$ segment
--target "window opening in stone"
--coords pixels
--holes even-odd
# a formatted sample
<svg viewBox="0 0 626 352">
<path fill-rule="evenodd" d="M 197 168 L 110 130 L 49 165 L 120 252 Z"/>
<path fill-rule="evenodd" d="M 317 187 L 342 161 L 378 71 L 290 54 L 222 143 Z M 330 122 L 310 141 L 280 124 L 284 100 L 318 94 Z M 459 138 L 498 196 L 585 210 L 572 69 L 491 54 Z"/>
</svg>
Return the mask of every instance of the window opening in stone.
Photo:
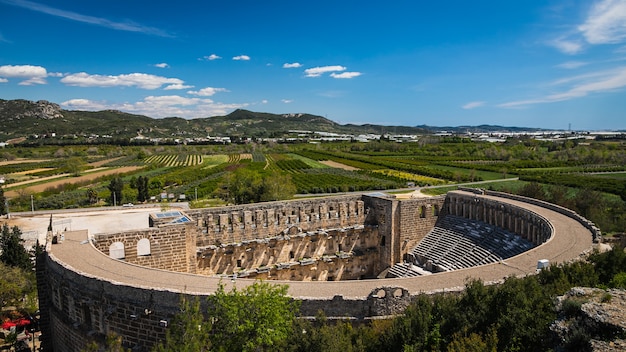
<svg viewBox="0 0 626 352">
<path fill-rule="evenodd" d="M 109 256 L 114 259 L 124 259 L 125 257 L 125 253 L 124 244 L 121 242 L 115 242 L 110 245 L 109 250 Z"/>
<path fill-rule="evenodd" d="M 137 247 L 137 255 L 140 256 L 147 256 L 151 255 L 151 248 L 149 239 L 145 238 L 138 240 Z"/>
</svg>

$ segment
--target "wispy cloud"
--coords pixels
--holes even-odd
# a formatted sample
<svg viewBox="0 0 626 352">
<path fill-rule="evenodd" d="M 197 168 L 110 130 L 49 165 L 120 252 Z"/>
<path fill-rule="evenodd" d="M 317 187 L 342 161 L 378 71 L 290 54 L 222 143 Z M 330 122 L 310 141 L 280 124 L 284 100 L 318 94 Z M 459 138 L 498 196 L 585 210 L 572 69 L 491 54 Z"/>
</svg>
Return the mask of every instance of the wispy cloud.
<svg viewBox="0 0 626 352">
<path fill-rule="evenodd" d="M 294 101 L 291 99 L 282 99 L 281 101 L 286 104 L 292 103 Z"/>
<path fill-rule="evenodd" d="M 585 22 L 581 25 L 578 28 L 586 40 L 591 44 L 608 44 L 619 43 L 626 39 L 626 1 L 620 0 L 602 0 L 595 3 L 592 7 Z"/>
<path fill-rule="evenodd" d="M 567 32 L 548 42 L 549 45 L 554 47 L 563 53 L 570 55 L 574 55 L 581 52 L 591 45 L 610 44 L 618 44 L 626 41 L 626 1 L 622 0 L 597 0 L 591 7 L 583 23 L 574 27 L 570 27 Z"/>
<path fill-rule="evenodd" d="M 227 92 L 228 90 L 224 88 L 223 88 L 206 87 L 197 91 L 188 91 L 187 93 L 192 95 L 203 96 L 212 96 L 217 93 L 220 92 Z"/>
<path fill-rule="evenodd" d="M 0 78 L 0 83 L 7 83 L 8 81 L 8 79 L 2 78 Z"/>
<path fill-rule="evenodd" d="M 473 109 L 484 106 L 487 103 L 483 101 L 472 101 L 474 102 L 470 102 L 462 106 L 462 108 L 468 110 Z"/>
<path fill-rule="evenodd" d="M 346 72 L 338 73 L 334 72 L 329 75 L 332 77 L 338 79 L 351 79 L 362 75 L 362 73 L 360 72 Z"/>
<path fill-rule="evenodd" d="M 66 85 L 84 87 L 135 87 L 143 89 L 157 89 L 164 85 L 171 85 L 184 84 L 184 81 L 177 78 L 171 78 L 141 73 L 136 73 L 117 75 L 106 75 L 90 74 L 83 72 L 72 74 L 64 76 L 60 81 Z"/>
<path fill-rule="evenodd" d="M 166 63 L 158 63 L 153 65 L 156 67 L 159 68 L 169 68 L 170 66 Z"/>
<path fill-rule="evenodd" d="M 232 60 L 239 61 L 249 61 L 251 58 L 247 55 L 240 55 L 232 58 Z"/>
<path fill-rule="evenodd" d="M 210 99 L 202 98 L 191 98 L 175 95 L 167 96 L 149 96 L 140 101 L 135 102 L 115 103 L 111 103 L 104 101 L 96 101 L 85 99 L 71 99 L 60 104 L 66 109 L 83 110 L 89 110 L 93 111 L 109 109 L 117 110 L 149 116 L 155 118 L 171 117 L 196 118 L 220 115 L 224 115 L 235 109 L 242 108 L 250 105 L 246 103 L 236 104 L 227 104 L 216 102 Z"/>
<path fill-rule="evenodd" d="M 0 78 L 4 79 L 4 82 L 6 82 L 11 78 L 15 78 L 23 80 L 18 85 L 23 85 L 46 84 L 46 78 L 48 75 L 46 68 L 41 66 L 25 65 L 5 65 L 0 67 Z"/>
<path fill-rule="evenodd" d="M 215 54 L 210 54 L 212 55 L 204 56 L 203 57 L 198 59 L 198 60 L 202 60 L 211 61 L 221 59 L 222 57 Z"/>
<path fill-rule="evenodd" d="M 174 37 L 170 34 L 157 28 L 142 25 L 131 21 L 121 22 L 117 22 L 104 18 L 85 15 L 70 11 L 55 8 L 44 4 L 23 0 L 0 0 L 0 2 L 28 9 L 34 11 L 79 22 L 86 23 L 112 29 L 117 30 L 142 33 L 144 34 L 165 37 Z"/>
<path fill-rule="evenodd" d="M 298 68 L 302 66 L 303 65 L 297 62 L 293 62 L 295 63 L 284 63 L 282 67 L 285 68 Z"/>
<path fill-rule="evenodd" d="M 551 103 L 569 100 L 586 96 L 594 93 L 614 91 L 619 90 L 626 87 L 626 65 L 617 69 L 599 72 L 562 79 L 557 83 L 568 84 L 572 84 L 560 92 L 549 94 L 545 96 L 533 99 L 514 101 L 509 102 L 498 105 L 499 107 L 508 108 L 514 108 L 527 107 L 534 104 Z"/>
<path fill-rule="evenodd" d="M 555 48 L 565 54 L 572 55 L 580 53 L 583 49 L 583 46 L 581 42 L 575 39 L 567 39 L 562 37 L 553 40 L 547 43 Z"/>
<path fill-rule="evenodd" d="M 338 72 L 345 71 L 346 67 L 338 65 L 334 65 L 330 66 L 327 66 L 315 67 L 304 70 L 306 78 L 307 77 L 318 77 L 324 74 L 324 73 L 333 72 Z"/>
<path fill-rule="evenodd" d="M 555 66 L 558 68 L 567 69 L 575 69 L 589 64 L 587 62 L 577 61 L 568 61 Z"/>
<path fill-rule="evenodd" d="M 165 90 L 178 90 L 189 89 L 194 87 L 193 85 L 175 84 L 171 84 L 163 88 Z"/>
</svg>

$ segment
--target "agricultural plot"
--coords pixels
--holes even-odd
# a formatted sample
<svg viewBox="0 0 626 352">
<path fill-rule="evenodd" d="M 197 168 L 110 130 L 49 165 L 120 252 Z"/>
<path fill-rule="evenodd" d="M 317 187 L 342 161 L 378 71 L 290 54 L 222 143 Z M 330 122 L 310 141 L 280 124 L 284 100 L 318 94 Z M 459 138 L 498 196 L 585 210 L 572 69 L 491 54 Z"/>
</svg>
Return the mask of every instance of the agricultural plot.
<svg viewBox="0 0 626 352">
<path fill-rule="evenodd" d="M 150 164 L 156 164 L 165 166 L 169 167 L 182 166 L 193 166 L 197 165 L 202 164 L 203 160 L 203 156 L 195 154 L 184 154 L 180 155 L 172 154 L 161 154 L 157 155 L 153 155 L 146 158 L 143 162 Z"/>
<path fill-rule="evenodd" d="M 438 185 L 448 183 L 444 180 L 431 177 L 425 176 L 397 170 L 383 169 L 385 170 L 376 170 L 372 171 L 372 172 L 394 177 L 399 178 L 405 180 L 414 182 L 419 185 Z"/>
<path fill-rule="evenodd" d="M 473 174 L 474 181 L 485 180 L 495 180 L 502 179 L 503 175 L 502 173 L 487 171 L 471 169 L 461 168 L 449 166 L 434 165 L 429 166 L 434 169 L 442 170 L 450 172 L 453 174 L 458 174 L 466 177 L 471 179 Z"/>
<path fill-rule="evenodd" d="M 214 155 L 203 155 L 203 162 L 204 168 L 212 168 L 218 165 L 229 162 L 229 156 L 227 155 L 221 154 L 218 154 Z"/>
<path fill-rule="evenodd" d="M 392 180 L 377 178 L 365 173 L 354 172 L 338 169 L 329 168 L 327 169 L 307 169 L 300 173 L 292 174 L 292 181 L 295 183 L 299 193 L 331 193 L 357 191 L 378 190 L 389 189 L 403 186 L 402 182 L 395 182 Z"/>
<path fill-rule="evenodd" d="M 320 162 L 306 157 L 298 154 L 290 153 L 286 155 L 292 159 L 300 160 L 306 164 L 311 168 L 328 168 L 328 166 Z"/>
</svg>

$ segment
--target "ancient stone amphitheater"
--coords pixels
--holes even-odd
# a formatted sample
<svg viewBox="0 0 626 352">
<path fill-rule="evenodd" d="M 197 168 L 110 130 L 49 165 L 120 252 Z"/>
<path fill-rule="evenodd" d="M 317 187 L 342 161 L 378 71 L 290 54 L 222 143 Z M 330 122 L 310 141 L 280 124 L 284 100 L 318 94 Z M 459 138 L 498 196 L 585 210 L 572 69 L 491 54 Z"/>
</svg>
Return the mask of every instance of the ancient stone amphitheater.
<svg viewBox="0 0 626 352">
<path fill-rule="evenodd" d="M 58 351 L 81 351 L 89 341 L 100 341 L 111 331 L 123 337 L 125 345 L 136 350 L 149 350 L 165 333 L 169 322 L 178 309 L 181 294 L 208 296 L 220 285 L 243 287 L 261 279 L 289 284 L 289 295 L 302 302 L 301 316 L 315 316 L 320 310 L 332 318 L 364 320 L 401 313 L 417 294 L 461 290 L 468 278 L 479 278 L 488 284 L 512 275 L 521 276 L 536 273 L 538 262 L 560 263 L 578 258 L 600 235 L 599 230 L 572 211 L 541 201 L 494 192 L 467 189 L 450 192 L 440 198 L 399 199 L 383 194 L 354 195 L 205 209 L 150 214 L 150 228 L 120 233 L 90 234 L 85 231 L 64 232 L 62 241 L 48 241 L 46 252 L 38 258 L 37 266 L 43 345 Z"/>
</svg>

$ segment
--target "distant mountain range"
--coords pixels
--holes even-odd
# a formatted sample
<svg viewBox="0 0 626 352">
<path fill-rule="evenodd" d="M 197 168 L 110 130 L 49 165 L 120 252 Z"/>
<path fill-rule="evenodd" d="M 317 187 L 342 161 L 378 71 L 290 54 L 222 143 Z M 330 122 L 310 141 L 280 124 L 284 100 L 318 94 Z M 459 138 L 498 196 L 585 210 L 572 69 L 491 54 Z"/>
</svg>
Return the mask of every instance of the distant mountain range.
<svg viewBox="0 0 626 352">
<path fill-rule="evenodd" d="M 34 136 L 54 136 L 58 138 L 65 136 L 84 138 L 99 136 L 106 136 L 114 138 L 130 138 L 140 136 L 151 138 L 198 138 L 210 136 L 265 137 L 282 137 L 289 131 L 310 131 L 346 134 L 428 134 L 443 130 L 454 132 L 475 132 L 506 131 L 513 132 L 539 130 L 534 129 L 494 126 L 455 127 L 407 126 L 388 126 L 369 124 L 360 125 L 348 124 L 342 125 L 323 117 L 309 114 L 275 114 L 249 111 L 239 109 L 225 116 L 190 119 L 174 117 L 156 119 L 141 115 L 136 115 L 113 110 L 107 110 L 95 112 L 85 111 L 63 110 L 59 105 L 47 101 L 9 100 L 0 100 L 0 142 Z"/>
</svg>

